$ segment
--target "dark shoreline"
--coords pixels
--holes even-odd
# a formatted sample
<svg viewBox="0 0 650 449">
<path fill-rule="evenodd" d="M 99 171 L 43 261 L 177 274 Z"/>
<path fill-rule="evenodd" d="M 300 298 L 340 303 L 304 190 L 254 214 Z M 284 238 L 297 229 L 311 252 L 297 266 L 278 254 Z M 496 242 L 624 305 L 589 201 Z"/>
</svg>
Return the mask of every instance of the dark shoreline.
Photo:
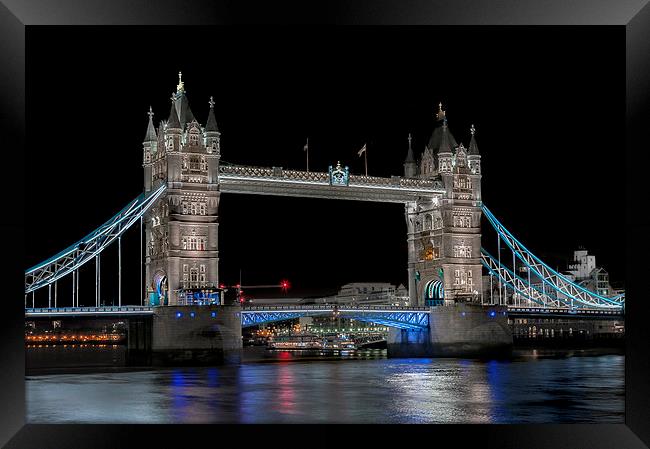
<svg viewBox="0 0 650 449">
<path fill-rule="evenodd" d="M 242 364 L 273 363 L 302 363 L 316 361 L 328 361 L 332 362 L 351 361 L 385 358 L 386 354 L 385 350 L 344 351 L 346 354 L 334 353 L 323 355 L 317 351 L 291 352 L 300 356 L 288 359 L 276 357 L 279 351 L 268 350 L 264 347 L 245 347 L 242 353 Z M 574 347 L 558 348 L 523 346 L 515 345 L 511 358 L 499 360 L 520 361 L 528 361 L 536 359 L 553 359 L 575 357 L 590 357 L 606 355 L 625 355 L 625 348 L 617 346 L 589 347 Z M 167 370 L 174 367 L 112 365 L 98 365 L 72 366 L 43 366 L 25 367 L 25 377 L 71 374 L 91 374 Z M 489 361 L 489 359 L 473 359 L 471 360 Z"/>
</svg>

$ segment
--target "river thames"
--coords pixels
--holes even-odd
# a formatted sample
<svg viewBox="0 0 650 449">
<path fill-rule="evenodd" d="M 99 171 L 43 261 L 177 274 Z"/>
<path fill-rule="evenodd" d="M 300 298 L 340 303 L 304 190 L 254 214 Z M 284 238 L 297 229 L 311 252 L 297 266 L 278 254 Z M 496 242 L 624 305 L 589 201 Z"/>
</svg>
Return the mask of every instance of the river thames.
<svg viewBox="0 0 650 449">
<path fill-rule="evenodd" d="M 620 354 L 596 354 L 592 351 L 556 351 L 518 350 L 512 359 L 484 361 L 467 359 L 387 359 L 385 350 L 368 350 L 326 358 L 292 352 L 269 352 L 259 358 L 252 347 L 245 355 L 242 365 L 198 368 L 140 369 L 113 368 L 82 373 L 27 375 L 26 380 L 27 421 L 31 423 L 564 423 L 569 422 L 624 423 L 624 356 Z"/>
</svg>

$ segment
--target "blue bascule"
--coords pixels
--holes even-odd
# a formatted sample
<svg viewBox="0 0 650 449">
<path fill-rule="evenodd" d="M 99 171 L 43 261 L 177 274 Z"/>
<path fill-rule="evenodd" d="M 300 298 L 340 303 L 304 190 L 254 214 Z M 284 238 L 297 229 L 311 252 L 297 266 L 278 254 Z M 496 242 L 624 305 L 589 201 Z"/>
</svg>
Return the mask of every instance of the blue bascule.
<svg viewBox="0 0 650 449">
<path fill-rule="evenodd" d="M 429 325 L 429 309 L 424 307 L 416 308 L 407 308 L 392 306 L 361 306 L 357 307 L 322 305 L 307 305 L 303 306 L 247 306 L 242 309 L 242 327 L 247 327 L 308 316 L 333 316 L 378 324 L 402 329 L 419 330 L 426 330 Z"/>
</svg>

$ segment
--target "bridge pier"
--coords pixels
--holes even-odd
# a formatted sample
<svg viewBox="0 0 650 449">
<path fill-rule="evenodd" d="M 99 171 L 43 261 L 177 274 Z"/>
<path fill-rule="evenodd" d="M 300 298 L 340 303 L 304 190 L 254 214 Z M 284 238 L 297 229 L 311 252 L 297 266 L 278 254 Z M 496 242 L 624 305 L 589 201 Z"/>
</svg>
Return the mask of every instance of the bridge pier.
<svg viewBox="0 0 650 449">
<path fill-rule="evenodd" d="M 193 365 L 229 363 L 238 364 L 241 359 L 242 340 L 241 325 L 241 306 L 228 306 L 214 305 L 212 306 L 167 306 L 154 308 L 152 331 L 152 364 L 157 365 Z"/>
<path fill-rule="evenodd" d="M 128 319 L 127 352 L 127 364 L 134 366 L 145 366 L 151 364 L 152 330 L 152 318 L 149 316 L 141 316 L 139 317 L 132 317 Z"/>
<path fill-rule="evenodd" d="M 506 356 L 510 354 L 513 342 L 512 335 L 507 319 L 507 306 L 482 306 L 478 304 L 456 304 L 448 306 L 430 307 L 429 330 L 412 330 L 391 328 L 387 340 L 388 358 L 415 357 L 465 357 Z"/>
</svg>

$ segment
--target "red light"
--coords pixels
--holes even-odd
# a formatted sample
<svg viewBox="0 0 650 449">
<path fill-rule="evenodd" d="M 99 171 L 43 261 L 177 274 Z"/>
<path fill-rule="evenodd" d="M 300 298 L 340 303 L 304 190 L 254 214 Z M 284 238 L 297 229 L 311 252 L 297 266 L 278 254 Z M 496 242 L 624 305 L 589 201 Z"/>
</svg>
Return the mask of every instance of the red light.
<svg viewBox="0 0 650 449">
<path fill-rule="evenodd" d="M 280 281 L 280 287 L 285 291 L 289 289 L 290 288 L 290 284 L 288 280 L 284 280 Z"/>
<path fill-rule="evenodd" d="M 220 284 L 219 287 L 220 289 L 224 289 L 225 287 L 225 285 L 224 284 Z"/>
</svg>

